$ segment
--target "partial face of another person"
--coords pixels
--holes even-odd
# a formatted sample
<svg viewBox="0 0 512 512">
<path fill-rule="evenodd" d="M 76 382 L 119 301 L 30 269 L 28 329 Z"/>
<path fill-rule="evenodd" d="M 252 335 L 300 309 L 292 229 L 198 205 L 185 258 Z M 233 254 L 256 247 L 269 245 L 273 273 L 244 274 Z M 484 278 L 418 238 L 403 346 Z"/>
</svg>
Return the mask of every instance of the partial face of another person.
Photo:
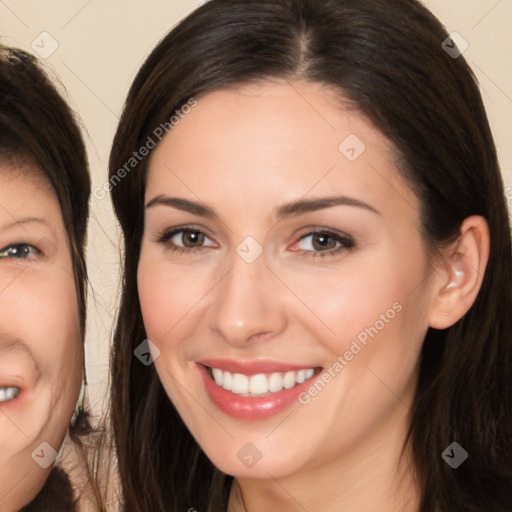
<svg viewBox="0 0 512 512">
<path fill-rule="evenodd" d="M 238 477 L 277 478 L 350 460 L 355 464 L 373 457 L 380 447 L 399 446 L 406 428 L 408 411 L 414 397 L 419 355 L 434 304 L 430 262 L 420 232 L 418 200 L 396 170 L 389 141 L 361 115 L 341 105 L 339 95 L 319 84 L 271 83 L 212 91 L 197 99 L 198 103 L 151 154 L 145 201 L 145 223 L 138 273 L 138 289 L 147 336 L 154 344 L 155 366 L 164 388 L 199 445 L 221 470 Z"/>
<path fill-rule="evenodd" d="M 13 511 L 30 502 L 40 489 L 51 470 L 68 428 L 81 384 L 83 354 L 77 297 L 70 250 L 58 200 L 51 186 L 41 172 L 29 165 L 17 168 L 10 164 L 0 163 L 0 511 Z"/>
</svg>

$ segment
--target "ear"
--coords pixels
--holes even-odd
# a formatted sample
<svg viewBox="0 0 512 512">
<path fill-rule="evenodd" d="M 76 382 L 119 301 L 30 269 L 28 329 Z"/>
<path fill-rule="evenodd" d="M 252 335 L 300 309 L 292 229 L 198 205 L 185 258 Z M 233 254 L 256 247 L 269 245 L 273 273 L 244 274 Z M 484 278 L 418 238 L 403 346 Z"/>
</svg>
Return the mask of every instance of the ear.
<svg viewBox="0 0 512 512">
<path fill-rule="evenodd" d="M 461 225 L 459 238 L 449 247 L 443 249 L 440 263 L 436 265 L 433 301 L 431 307 L 429 319 L 429 326 L 437 329 L 445 329 L 457 322 L 470 308 L 474 302 L 480 289 L 489 257 L 490 237 L 487 221 L 482 216 L 472 216 L 465 219 Z"/>
</svg>

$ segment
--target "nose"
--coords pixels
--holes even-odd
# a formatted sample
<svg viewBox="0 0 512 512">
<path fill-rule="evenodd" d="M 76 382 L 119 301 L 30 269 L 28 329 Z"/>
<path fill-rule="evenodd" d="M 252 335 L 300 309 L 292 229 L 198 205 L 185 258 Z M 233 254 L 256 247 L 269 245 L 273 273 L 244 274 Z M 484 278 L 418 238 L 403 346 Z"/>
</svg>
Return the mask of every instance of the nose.
<svg viewBox="0 0 512 512">
<path fill-rule="evenodd" d="M 226 343 L 236 347 L 240 347 L 270 338 L 280 333 L 285 329 L 287 322 L 284 304 L 280 299 L 280 295 L 283 291 L 271 270 L 267 267 L 263 255 L 253 262 L 249 264 L 235 253 L 231 269 L 216 288 L 210 312 L 209 326 L 216 334 L 221 336 Z"/>
</svg>

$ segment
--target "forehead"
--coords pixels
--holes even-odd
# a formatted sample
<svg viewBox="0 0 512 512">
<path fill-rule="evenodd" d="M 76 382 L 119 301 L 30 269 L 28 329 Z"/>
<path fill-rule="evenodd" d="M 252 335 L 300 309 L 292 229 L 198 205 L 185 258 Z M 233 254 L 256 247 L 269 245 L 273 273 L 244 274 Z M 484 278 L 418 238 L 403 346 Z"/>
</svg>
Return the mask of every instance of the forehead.
<svg viewBox="0 0 512 512">
<path fill-rule="evenodd" d="M 55 192 L 46 174 L 29 160 L 8 160 L 0 158 L 0 206 L 0 217 L 8 220 L 14 217 L 25 216 L 29 214 L 57 221 L 61 218 L 59 201 Z"/>
<path fill-rule="evenodd" d="M 146 195 L 150 195 L 163 188 L 168 192 L 223 201 L 241 199 L 245 206 L 256 199 L 294 200 L 306 194 L 326 194 L 334 191 L 384 201 L 396 201 L 398 192 L 408 196 L 412 193 L 395 168 L 393 144 L 364 117 L 349 105 L 349 101 L 331 88 L 312 83 L 263 83 L 217 90 L 197 98 L 198 103 L 164 138 L 151 157 Z"/>
<path fill-rule="evenodd" d="M 25 182 L 30 182 L 53 191 L 53 188 L 46 174 L 34 160 L 33 158 L 27 155 L 19 154 L 11 154 L 0 149 L 0 180 L 14 182 L 17 180 L 21 180 Z"/>
</svg>

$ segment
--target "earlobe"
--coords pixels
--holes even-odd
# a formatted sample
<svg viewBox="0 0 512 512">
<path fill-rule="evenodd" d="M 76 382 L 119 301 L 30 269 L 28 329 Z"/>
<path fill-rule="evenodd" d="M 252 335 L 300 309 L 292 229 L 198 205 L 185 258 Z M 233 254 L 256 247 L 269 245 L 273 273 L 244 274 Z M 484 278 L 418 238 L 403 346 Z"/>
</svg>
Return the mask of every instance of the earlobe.
<svg viewBox="0 0 512 512">
<path fill-rule="evenodd" d="M 460 228 L 460 236 L 449 248 L 443 249 L 442 263 L 436 267 L 436 282 L 433 288 L 434 295 L 429 320 L 429 326 L 438 329 L 445 329 L 457 322 L 470 308 L 476 299 L 482 283 L 489 256 L 490 236 L 487 222 L 482 216 L 472 216 L 465 219 Z"/>
</svg>

